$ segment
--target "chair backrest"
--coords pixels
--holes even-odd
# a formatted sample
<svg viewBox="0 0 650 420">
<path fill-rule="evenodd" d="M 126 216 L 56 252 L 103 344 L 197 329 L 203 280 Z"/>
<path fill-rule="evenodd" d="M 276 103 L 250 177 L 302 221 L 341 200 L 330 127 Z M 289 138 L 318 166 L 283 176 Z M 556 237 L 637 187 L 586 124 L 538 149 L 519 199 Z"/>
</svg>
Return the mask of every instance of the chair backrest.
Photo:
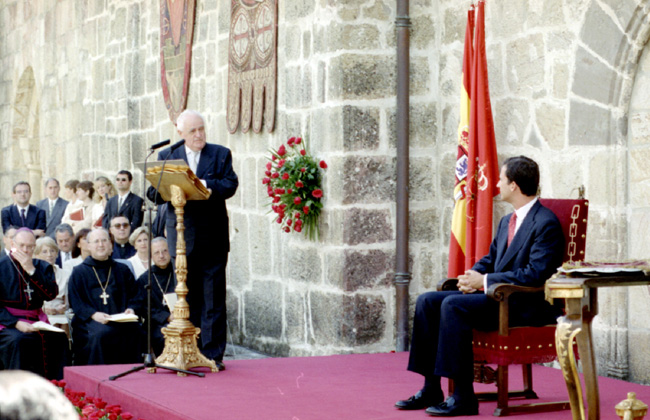
<svg viewBox="0 0 650 420">
<path fill-rule="evenodd" d="M 540 203 L 555 213 L 561 223 L 566 242 L 563 262 L 568 262 L 583 261 L 585 257 L 587 227 L 588 215 L 588 207 L 589 201 L 585 199 L 550 199 L 540 198 Z"/>
</svg>

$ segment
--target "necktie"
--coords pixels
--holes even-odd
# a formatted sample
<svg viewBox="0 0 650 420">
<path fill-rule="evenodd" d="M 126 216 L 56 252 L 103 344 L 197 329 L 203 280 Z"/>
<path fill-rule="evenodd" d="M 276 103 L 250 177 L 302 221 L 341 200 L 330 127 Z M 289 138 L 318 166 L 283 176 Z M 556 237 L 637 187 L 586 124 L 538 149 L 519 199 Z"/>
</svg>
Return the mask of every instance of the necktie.
<svg viewBox="0 0 650 420">
<path fill-rule="evenodd" d="M 124 197 L 120 196 L 118 202 L 118 211 L 121 208 L 124 202 Z"/>
<path fill-rule="evenodd" d="M 26 210 L 24 209 L 20 209 L 21 217 L 22 226 L 25 226 L 26 216 Z"/>
<path fill-rule="evenodd" d="M 508 246 L 510 245 L 515 234 L 516 223 L 517 219 L 516 213 L 513 213 L 509 221 L 508 228 Z"/>
<path fill-rule="evenodd" d="M 51 200 L 49 202 L 50 206 L 49 204 L 49 212 L 50 216 L 52 214 L 55 202 Z"/>
</svg>

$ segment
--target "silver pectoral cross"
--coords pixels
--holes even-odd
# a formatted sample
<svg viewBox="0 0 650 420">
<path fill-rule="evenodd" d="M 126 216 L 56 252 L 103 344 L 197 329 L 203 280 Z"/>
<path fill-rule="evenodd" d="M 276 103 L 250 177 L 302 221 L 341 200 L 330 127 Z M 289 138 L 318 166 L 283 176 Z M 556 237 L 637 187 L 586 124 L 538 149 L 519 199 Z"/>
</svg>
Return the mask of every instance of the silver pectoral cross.
<svg viewBox="0 0 650 420">
<path fill-rule="evenodd" d="M 30 286 L 28 282 L 24 291 L 28 296 L 28 300 L 30 300 L 31 302 L 32 298 L 31 295 L 34 290 L 30 288 Z"/>
<path fill-rule="evenodd" d="M 107 291 L 103 291 L 103 292 L 100 296 L 101 299 L 103 299 L 103 304 L 106 305 L 107 305 L 107 300 L 110 296 L 105 292 Z"/>
</svg>

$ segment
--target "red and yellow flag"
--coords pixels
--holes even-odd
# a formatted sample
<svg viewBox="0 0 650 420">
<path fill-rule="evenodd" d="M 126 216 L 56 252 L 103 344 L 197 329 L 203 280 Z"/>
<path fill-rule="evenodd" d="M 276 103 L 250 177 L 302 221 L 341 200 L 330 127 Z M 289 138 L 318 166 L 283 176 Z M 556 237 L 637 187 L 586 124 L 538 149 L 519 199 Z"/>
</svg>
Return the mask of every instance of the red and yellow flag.
<svg viewBox="0 0 650 420">
<path fill-rule="evenodd" d="M 468 150 L 470 114 L 470 94 L 473 51 L 474 11 L 473 5 L 468 12 L 468 16 L 466 28 L 463 59 L 463 69 L 460 104 L 460 117 L 457 136 L 458 140 L 458 149 L 455 170 L 456 181 L 454 191 L 454 197 L 455 203 L 452 221 L 449 255 L 448 277 L 454 278 L 465 272 L 465 248 L 466 226 L 465 222 L 467 205 L 466 196 L 466 185 Z"/>
<path fill-rule="evenodd" d="M 497 186 L 499 171 L 488 83 L 487 64 L 485 49 L 484 1 L 479 1 L 476 11 L 469 9 L 463 68 L 463 87 L 461 91 L 461 110 L 458 140 L 458 156 L 456 166 L 456 187 L 454 193 L 455 205 L 452 223 L 448 276 L 455 277 L 472 267 L 476 261 L 488 253 L 492 235 L 493 197 L 499 193 Z"/>
</svg>

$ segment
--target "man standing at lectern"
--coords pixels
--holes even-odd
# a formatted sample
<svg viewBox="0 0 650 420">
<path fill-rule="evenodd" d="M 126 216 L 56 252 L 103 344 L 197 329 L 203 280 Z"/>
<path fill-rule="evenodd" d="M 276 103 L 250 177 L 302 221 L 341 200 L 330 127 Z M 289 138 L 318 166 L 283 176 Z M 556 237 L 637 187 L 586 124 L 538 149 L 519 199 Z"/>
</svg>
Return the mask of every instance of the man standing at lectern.
<svg viewBox="0 0 650 420">
<path fill-rule="evenodd" d="M 204 119 L 197 111 L 186 110 L 177 118 L 177 130 L 184 142 L 183 146 L 173 146 L 160 152 L 158 160 L 183 159 L 211 193 L 209 199 L 200 201 L 188 201 L 184 208 L 184 220 L 188 276 L 187 283 L 189 290 L 187 300 L 190 306 L 190 321 L 201 330 L 198 345 L 204 356 L 215 361 L 219 370 L 225 369 L 223 359 L 226 343 L 226 268 L 229 250 L 229 237 L 228 218 L 225 200 L 233 196 L 238 188 L 238 178 L 232 167 L 232 157 L 229 148 L 214 144 L 207 144 Z M 170 252 L 175 258 L 177 237 L 175 208 L 168 204 L 166 218 L 166 229 Z M 158 204 L 164 203 L 153 186 L 147 192 L 148 198 Z"/>
</svg>

